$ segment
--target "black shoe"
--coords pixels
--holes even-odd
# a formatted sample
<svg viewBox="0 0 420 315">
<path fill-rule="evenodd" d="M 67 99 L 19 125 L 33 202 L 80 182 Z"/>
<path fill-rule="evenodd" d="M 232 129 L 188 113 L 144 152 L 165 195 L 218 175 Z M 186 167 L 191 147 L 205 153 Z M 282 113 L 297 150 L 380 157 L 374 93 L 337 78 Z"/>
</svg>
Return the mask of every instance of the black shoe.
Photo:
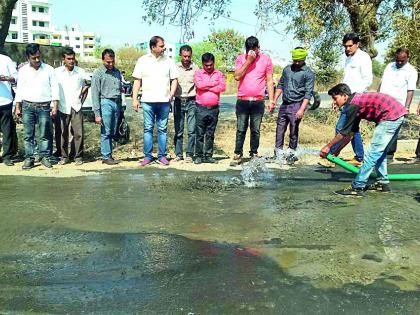
<svg viewBox="0 0 420 315">
<path fill-rule="evenodd" d="M 14 164 L 14 163 L 11 159 L 7 158 L 5 158 L 4 157 L 3 162 L 6 166 L 13 166 Z"/>
<path fill-rule="evenodd" d="M 391 192 L 391 189 L 389 184 L 379 183 L 381 182 L 375 182 L 375 183 L 368 186 L 366 190 L 387 193 Z"/>
<path fill-rule="evenodd" d="M 41 161 L 41 164 L 47 168 L 52 168 L 53 166 L 50 161 L 49 158 L 45 157 L 43 157 Z"/>
<path fill-rule="evenodd" d="M 63 157 L 59 160 L 58 164 L 61 165 L 69 164 L 70 162 L 71 161 L 67 158 L 63 158 Z"/>
<path fill-rule="evenodd" d="M 75 165 L 78 166 L 82 165 L 84 163 L 83 158 L 76 158 L 75 161 Z"/>
<path fill-rule="evenodd" d="M 205 157 L 204 162 L 204 163 L 208 163 L 213 164 L 217 163 L 217 162 L 213 157 L 209 156 L 207 157 Z"/>
<path fill-rule="evenodd" d="M 102 160 L 102 164 L 111 165 L 116 165 L 120 163 L 122 161 L 116 160 L 113 159 L 113 158 L 110 158 Z"/>
<path fill-rule="evenodd" d="M 33 168 L 34 166 L 34 160 L 33 160 L 29 158 L 28 158 L 26 159 L 25 159 L 23 164 L 22 167 L 23 170 L 28 170 Z"/>
<path fill-rule="evenodd" d="M 288 165 L 292 165 L 299 160 L 298 157 L 293 154 L 289 156 L 286 159 Z"/>
<path fill-rule="evenodd" d="M 363 191 L 363 189 L 358 189 L 352 188 L 350 185 L 350 187 L 345 189 L 336 191 L 334 192 L 335 194 L 347 197 L 362 197 L 364 196 Z"/>
<path fill-rule="evenodd" d="M 194 161 L 194 164 L 202 164 L 203 161 L 202 161 L 201 157 L 196 157 Z"/>
</svg>

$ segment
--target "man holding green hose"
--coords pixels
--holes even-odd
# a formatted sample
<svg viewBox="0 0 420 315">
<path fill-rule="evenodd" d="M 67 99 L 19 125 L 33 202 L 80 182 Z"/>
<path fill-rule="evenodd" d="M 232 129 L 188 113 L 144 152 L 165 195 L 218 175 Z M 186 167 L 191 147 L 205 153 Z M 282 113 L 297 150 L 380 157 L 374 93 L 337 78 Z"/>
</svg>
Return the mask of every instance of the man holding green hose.
<svg viewBox="0 0 420 315">
<path fill-rule="evenodd" d="M 359 126 L 361 119 L 376 122 L 376 127 L 371 142 L 370 146 L 364 157 L 364 161 L 356 177 L 349 188 L 336 191 L 336 194 L 348 197 L 362 197 L 365 190 L 372 190 L 384 192 L 390 192 L 389 181 L 387 171 L 387 164 L 386 155 L 391 141 L 397 137 L 407 111 L 396 99 L 388 95 L 381 93 L 352 93 L 348 85 L 341 83 L 329 90 L 328 93 L 333 99 L 333 103 L 338 107 L 346 110 L 346 122 L 343 128 L 339 132 L 327 145 L 323 147 L 320 153 L 321 157 L 325 158 L 330 152 L 332 146 L 339 143 L 339 148 L 335 150 L 332 154 L 336 155 L 350 142 L 352 137 L 355 132 L 359 131 Z M 375 168 L 378 175 L 374 184 L 368 186 L 368 180 L 370 175 Z"/>
</svg>

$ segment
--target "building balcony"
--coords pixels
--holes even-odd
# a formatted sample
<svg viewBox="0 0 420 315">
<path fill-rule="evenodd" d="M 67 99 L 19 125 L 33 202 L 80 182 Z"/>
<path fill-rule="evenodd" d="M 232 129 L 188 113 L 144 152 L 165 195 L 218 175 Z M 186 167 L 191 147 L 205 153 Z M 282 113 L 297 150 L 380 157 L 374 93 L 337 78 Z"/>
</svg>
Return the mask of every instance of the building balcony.
<svg viewBox="0 0 420 315">
<path fill-rule="evenodd" d="M 51 15 L 47 13 L 31 12 L 30 13 L 30 19 L 32 20 L 41 21 L 50 22 L 51 20 Z"/>
<path fill-rule="evenodd" d="M 33 42 L 38 44 L 45 45 L 50 45 L 50 40 L 48 39 L 37 39 L 33 40 Z"/>
</svg>

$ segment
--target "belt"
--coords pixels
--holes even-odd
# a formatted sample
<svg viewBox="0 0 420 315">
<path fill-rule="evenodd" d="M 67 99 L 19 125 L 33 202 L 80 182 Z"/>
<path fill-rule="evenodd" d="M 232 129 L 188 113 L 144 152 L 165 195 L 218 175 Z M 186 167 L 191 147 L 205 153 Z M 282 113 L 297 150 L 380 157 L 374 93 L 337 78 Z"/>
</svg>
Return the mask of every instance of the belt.
<svg viewBox="0 0 420 315">
<path fill-rule="evenodd" d="M 32 102 L 23 100 L 24 103 L 26 103 L 31 106 L 36 107 L 47 107 L 47 106 L 49 107 L 51 102 Z"/>
<path fill-rule="evenodd" d="M 199 105 L 201 107 L 205 108 L 209 110 L 215 109 L 220 107 L 218 106 L 220 105 L 206 105 L 196 104 Z"/>
<path fill-rule="evenodd" d="M 248 97 L 244 97 L 240 96 L 242 97 L 237 97 L 237 99 L 245 101 L 261 101 L 265 99 L 265 97 L 264 96 Z"/>
<path fill-rule="evenodd" d="M 176 96 L 175 98 L 181 101 L 195 100 L 196 98 L 196 96 L 184 97 Z"/>
</svg>

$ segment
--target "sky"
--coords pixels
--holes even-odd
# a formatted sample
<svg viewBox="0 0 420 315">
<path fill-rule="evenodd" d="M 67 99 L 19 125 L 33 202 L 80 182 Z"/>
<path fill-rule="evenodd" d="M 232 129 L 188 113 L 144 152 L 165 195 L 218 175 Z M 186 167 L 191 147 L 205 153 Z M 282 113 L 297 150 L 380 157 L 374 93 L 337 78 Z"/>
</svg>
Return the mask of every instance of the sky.
<svg viewBox="0 0 420 315">
<path fill-rule="evenodd" d="M 148 41 L 153 35 L 160 35 L 168 42 L 172 43 L 179 42 L 180 36 L 180 29 L 171 25 L 162 26 L 155 23 L 151 25 L 141 20 L 145 13 L 141 0 L 122 0 L 118 1 L 102 0 L 73 0 L 69 1 L 59 0 L 48 0 L 52 5 L 52 25 L 62 29 L 66 25 L 78 24 L 83 31 L 94 32 L 101 38 L 101 45 L 110 45 L 114 48 L 122 47 L 126 44 L 131 45 Z M 258 21 L 254 13 L 258 0 L 232 0 L 229 7 L 230 18 L 220 18 L 214 21 L 214 25 L 211 25 L 208 19 L 201 18 L 194 26 L 195 37 L 189 43 L 202 41 L 210 34 L 212 29 L 217 29 L 233 28 L 246 37 L 253 35 L 259 38 L 261 48 L 274 59 L 281 59 L 290 60 L 290 53 L 293 48 L 302 44 L 294 39 L 292 34 L 288 34 L 284 31 L 285 25 L 276 25 L 276 31 L 259 32 Z M 379 51 L 383 45 L 378 45 Z M 379 60 L 384 59 L 379 56 Z"/>
<path fill-rule="evenodd" d="M 85 31 L 91 31 L 100 36 L 102 45 L 110 45 L 116 48 L 129 44 L 133 45 L 137 43 L 148 41 L 153 35 L 160 35 L 168 42 L 174 43 L 180 40 L 180 29 L 169 24 L 164 26 L 143 22 L 142 17 L 145 13 L 143 9 L 141 0 L 122 0 L 118 1 L 90 0 L 74 0 L 70 1 L 58 0 L 50 0 L 52 7 L 52 22 L 55 27 L 62 28 L 66 25 L 78 24 Z M 220 18 L 210 25 L 208 19 L 201 18 L 194 26 L 195 37 L 189 43 L 201 41 L 211 33 L 211 29 L 233 28 L 246 37 L 253 35 L 259 38 L 261 48 L 266 51 L 274 58 L 282 58 L 289 59 L 290 51 L 301 43 L 293 40 L 293 36 L 284 32 L 281 26 L 276 29 L 282 34 L 270 31 L 264 33 L 258 32 L 258 22 L 254 12 L 258 0 L 233 0 L 229 8 L 231 13 L 229 18 Z"/>
</svg>

